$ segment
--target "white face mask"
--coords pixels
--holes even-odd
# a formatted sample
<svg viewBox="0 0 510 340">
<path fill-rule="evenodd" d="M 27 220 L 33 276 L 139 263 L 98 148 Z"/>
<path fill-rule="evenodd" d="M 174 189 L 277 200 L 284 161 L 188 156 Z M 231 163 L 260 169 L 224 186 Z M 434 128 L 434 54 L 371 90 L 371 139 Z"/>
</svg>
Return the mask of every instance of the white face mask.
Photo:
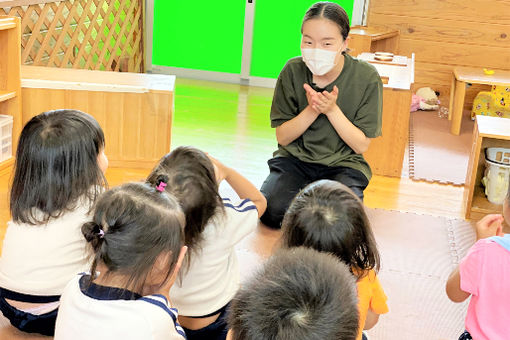
<svg viewBox="0 0 510 340">
<path fill-rule="evenodd" d="M 301 51 L 303 60 L 307 66 L 314 75 L 321 76 L 331 71 L 336 64 L 335 61 L 337 55 L 339 51 L 332 51 L 315 48 L 315 49 L 306 48 L 302 48 Z"/>
</svg>

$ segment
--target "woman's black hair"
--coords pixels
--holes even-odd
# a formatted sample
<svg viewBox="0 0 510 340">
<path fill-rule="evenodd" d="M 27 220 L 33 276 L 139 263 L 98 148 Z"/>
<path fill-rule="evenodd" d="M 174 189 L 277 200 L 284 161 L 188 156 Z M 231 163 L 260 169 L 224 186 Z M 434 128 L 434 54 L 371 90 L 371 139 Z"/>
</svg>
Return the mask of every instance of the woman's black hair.
<svg viewBox="0 0 510 340">
<path fill-rule="evenodd" d="M 348 37 L 350 29 L 349 18 L 345 10 L 339 5 L 335 3 L 331 2 L 324 1 L 322 2 L 318 2 L 311 6 L 307 11 L 304 17 L 301 29 L 301 33 L 303 29 L 303 24 L 307 21 L 313 19 L 324 18 L 329 20 L 336 24 L 339 28 L 342 36 L 344 40 Z"/>
<path fill-rule="evenodd" d="M 186 264 L 189 269 L 191 254 L 200 249 L 200 243 L 202 239 L 202 233 L 204 229 L 213 216 L 223 207 L 222 199 L 219 194 L 213 165 L 208 156 L 202 151 L 190 146 L 182 146 L 175 149 L 170 153 L 164 156 L 148 177 L 147 182 L 154 186 L 158 185 L 162 175 L 168 178 L 166 190 L 174 195 L 180 203 L 186 217 L 185 236 L 185 243 L 188 247 Z"/>
<path fill-rule="evenodd" d="M 14 174 L 10 195 L 10 209 L 12 217 L 15 222 L 29 223 L 34 225 L 47 223 L 50 218 L 56 218 L 67 212 L 75 209 L 81 198 L 86 197 L 90 203 L 94 202 L 107 183 L 103 173 L 99 167 L 97 159 L 100 152 L 104 149 L 105 141 L 103 132 L 97 121 L 90 115 L 77 110 L 55 110 L 42 113 L 32 118 L 24 127 L 21 133 L 17 150 Z"/>
<path fill-rule="evenodd" d="M 183 242 L 184 214 L 175 198 L 145 183 L 127 183 L 112 189 L 102 194 L 97 201 L 94 210 L 93 220 L 82 225 L 82 233 L 91 246 L 94 254 L 91 270 L 92 279 L 95 278 L 96 268 L 99 263 L 105 264 L 107 270 L 106 275 L 114 273 L 123 275 L 127 277 L 124 288 L 141 295 L 148 275 L 159 255 L 166 253 L 171 253 L 165 280 L 160 284 L 164 284 L 172 272 L 177 261 Z"/>
<path fill-rule="evenodd" d="M 282 224 L 282 246 L 287 247 L 303 246 L 312 248 L 322 252 L 332 253 L 349 266 L 355 275 L 360 278 L 366 276 L 369 270 L 373 269 L 377 272 L 380 266 L 380 257 L 370 225 L 361 201 L 349 188 L 339 182 L 328 180 L 321 180 L 312 183 L 306 187 L 295 197 L 285 215 Z"/>
</svg>

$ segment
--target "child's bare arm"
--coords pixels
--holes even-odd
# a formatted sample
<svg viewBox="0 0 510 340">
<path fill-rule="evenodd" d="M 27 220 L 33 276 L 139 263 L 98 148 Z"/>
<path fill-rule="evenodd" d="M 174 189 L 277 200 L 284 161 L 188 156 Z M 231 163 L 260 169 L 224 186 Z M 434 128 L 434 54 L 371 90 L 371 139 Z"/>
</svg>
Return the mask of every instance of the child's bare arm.
<svg viewBox="0 0 510 340">
<path fill-rule="evenodd" d="M 483 239 L 494 236 L 503 236 L 502 229 L 503 216 L 500 214 L 489 214 L 482 218 L 476 225 L 476 233 L 477 241 Z M 457 267 L 451 274 L 446 285 L 446 292 L 450 300 L 454 302 L 464 302 L 471 294 L 461 289 L 460 273 L 458 265 Z"/>
<path fill-rule="evenodd" d="M 265 211 L 267 206 L 266 197 L 247 179 L 234 169 L 226 166 L 216 159 L 208 155 L 214 166 L 216 173 L 218 184 L 224 179 L 227 181 L 241 199 L 249 198 L 253 202 L 257 209 L 259 218 Z"/>
<path fill-rule="evenodd" d="M 458 266 L 451 274 L 447 282 L 446 287 L 446 293 L 450 300 L 454 302 L 462 302 L 466 300 L 470 295 L 470 294 L 462 290 L 460 284 L 460 274 Z"/>
<path fill-rule="evenodd" d="M 380 314 L 378 314 L 374 312 L 369 308 L 367 314 L 367 315 L 364 326 L 364 330 L 368 330 L 374 327 L 377 323 L 379 319 Z"/>
</svg>

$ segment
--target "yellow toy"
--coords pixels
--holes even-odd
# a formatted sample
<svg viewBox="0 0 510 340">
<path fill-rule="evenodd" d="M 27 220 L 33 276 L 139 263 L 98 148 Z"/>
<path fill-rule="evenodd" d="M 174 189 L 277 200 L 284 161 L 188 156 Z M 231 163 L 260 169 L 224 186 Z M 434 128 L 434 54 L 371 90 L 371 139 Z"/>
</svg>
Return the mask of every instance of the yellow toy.
<svg viewBox="0 0 510 340">
<path fill-rule="evenodd" d="M 499 86 L 493 85 L 490 92 L 484 91 L 479 92 L 474 101 L 471 116 L 473 120 L 476 115 L 480 115 L 493 116 L 505 118 L 510 118 L 510 86 Z"/>
<path fill-rule="evenodd" d="M 484 70 L 483 68 L 484 74 L 488 75 L 492 75 L 496 72 L 493 70 L 492 70 L 484 68 Z"/>
</svg>

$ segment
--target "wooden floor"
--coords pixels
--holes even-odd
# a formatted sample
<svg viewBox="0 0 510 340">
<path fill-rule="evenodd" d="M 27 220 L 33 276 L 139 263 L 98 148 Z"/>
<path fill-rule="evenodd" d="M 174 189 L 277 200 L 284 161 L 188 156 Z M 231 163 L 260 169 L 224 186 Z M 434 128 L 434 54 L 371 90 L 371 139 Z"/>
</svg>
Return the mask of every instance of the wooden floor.
<svg viewBox="0 0 510 340">
<path fill-rule="evenodd" d="M 246 176 L 259 187 L 268 174 L 267 161 L 277 147 L 273 129 L 269 126 L 269 112 L 272 96 L 272 89 L 260 88 L 192 80 L 178 79 L 176 84 L 175 113 L 172 135 L 172 148 L 181 145 L 193 145 L 210 153 L 228 165 L 235 168 Z M 365 192 L 365 203 L 368 207 L 452 218 L 463 218 L 462 205 L 463 187 L 422 182 L 416 182 L 406 178 L 391 178 L 374 176 Z M 244 246 L 254 249 L 262 256 L 269 255 L 279 234 L 262 227 L 244 241 Z M 109 168 L 106 176 L 111 187 L 125 182 L 143 180 L 150 170 L 115 168 Z M 7 222 L 9 218 L 8 205 L 8 188 L 10 181 L 10 173 L 0 175 L 0 239 L 3 239 Z M 106 155 L 108 152 L 108 140 L 106 140 Z M 6 339 L 0 331 L 0 339 Z"/>
</svg>

